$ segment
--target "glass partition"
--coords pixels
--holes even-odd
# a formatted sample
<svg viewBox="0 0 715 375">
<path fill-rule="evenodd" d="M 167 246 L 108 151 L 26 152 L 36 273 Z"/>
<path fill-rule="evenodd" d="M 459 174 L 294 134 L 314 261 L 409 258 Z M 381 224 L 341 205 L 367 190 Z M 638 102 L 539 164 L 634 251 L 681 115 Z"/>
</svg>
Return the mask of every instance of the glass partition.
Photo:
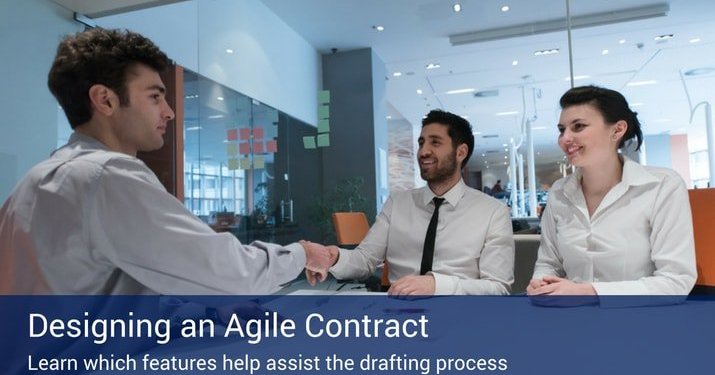
<svg viewBox="0 0 715 375">
<path fill-rule="evenodd" d="M 290 242 L 311 236 L 310 223 L 307 212 L 313 199 L 312 190 L 304 188 L 298 203 L 292 194 L 291 172 L 296 171 L 305 176 L 310 174 L 290 164 L 290 160 L 303 165 L 316 165 L 319 161 L 315 153 L 309 153 L 296 145 L 289 136 L 292 131 L 300 141 L 300 134 L 314 128 L 275 109 L 189 70 L 184 70 L 185 87 L 184 162 L 185 206 L 218 231 L 229 231 L 245 242 L 256 240 Z M 320 174 L 313 174 L 312 183 L 320 180 Z"/>
</svg>

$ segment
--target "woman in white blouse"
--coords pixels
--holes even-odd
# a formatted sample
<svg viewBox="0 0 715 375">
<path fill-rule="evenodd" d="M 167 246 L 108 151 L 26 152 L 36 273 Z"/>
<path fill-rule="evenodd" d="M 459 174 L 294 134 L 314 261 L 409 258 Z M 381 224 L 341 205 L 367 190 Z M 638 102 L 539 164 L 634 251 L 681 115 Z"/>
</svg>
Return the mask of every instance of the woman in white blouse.
<svg viewBox="0 0 715 375">
<path fill-rule="evenodd" d="M 528 295 L 687 295 L 695 284 L 696 272 L 691 212 L 686 188 L 682 179 L 671 169 L 642 166 L 617 152 L 629 140 L 636 138 L 638 149 L 642 142 L 642 132 L 635 112 L 631 111 L 623 95 L 613 90 L 592 86 L 572 88 L 559 99 L 562 110 L 558 126 L 559 134 L 558 143 L 576 172 L 554 183 L 549 193 L 548 205 L 542 218 L 542 239 L 533 277 L 527 289 Z"/>
</svg>

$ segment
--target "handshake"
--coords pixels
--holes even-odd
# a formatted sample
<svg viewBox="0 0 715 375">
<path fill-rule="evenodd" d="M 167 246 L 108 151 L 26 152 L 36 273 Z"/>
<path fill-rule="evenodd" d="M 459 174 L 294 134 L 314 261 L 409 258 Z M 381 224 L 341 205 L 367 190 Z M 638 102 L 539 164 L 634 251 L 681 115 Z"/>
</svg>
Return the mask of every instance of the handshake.
<svg viewBox="0 0 715 375">
<path fill-rule="evenodd" d="M 306 264 L 305 269 L 306 277 L 311 286 L 315 286 L 317 282 L 322 282 L 327 278 L 328 270 L 337 262 L 339 255 L 339 248 L 333 245 L 327 246 L 307 241 L 300 241 L 299 243 L 303 246 L 306 256 Z"/>
</svg>

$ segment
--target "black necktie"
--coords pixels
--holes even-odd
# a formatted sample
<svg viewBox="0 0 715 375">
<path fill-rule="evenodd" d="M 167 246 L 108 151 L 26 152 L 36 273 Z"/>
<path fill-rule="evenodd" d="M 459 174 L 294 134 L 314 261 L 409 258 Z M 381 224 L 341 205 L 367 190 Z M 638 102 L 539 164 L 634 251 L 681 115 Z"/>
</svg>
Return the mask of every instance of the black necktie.
<svg viewBox="0 0 715 375">
<path fill-rule="evenodd" d="M 439 214 L 439 208 L 445 199 L 443 198 L 434 197 L 433 202 L 435 206 L 434 211 L 427 229 L 423 250 L 420 273 L 420 275 L 424 275 L 428 272 L 432 270 L 432 267 L 437 226 Z"/>
</svg>

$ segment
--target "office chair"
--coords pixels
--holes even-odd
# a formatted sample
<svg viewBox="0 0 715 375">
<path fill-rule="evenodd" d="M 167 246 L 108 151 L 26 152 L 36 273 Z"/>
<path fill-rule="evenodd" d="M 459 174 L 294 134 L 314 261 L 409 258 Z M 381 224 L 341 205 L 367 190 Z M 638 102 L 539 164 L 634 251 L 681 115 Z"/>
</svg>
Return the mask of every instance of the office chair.
<svg viewBox="0 0 715 375">
<path fill-rule="evenodd" d="M 514 234 L 515 248 L 514 281 L 512 288 L 512 294 L 524 294 L 529 283 L 533 275 L 536 261 L 538 257 L 538 251 L 540 244 L 541 235 L 537 234 Z"/>
<path fill-rule="evenodd" d="M 357 246 L 363 239 L 369 231 L 369 224 L 366 215 L 362 212 L 335 212 L 332 216 L 334 226 L 338 245 L 343 246 Z M 384 261 L 381 276 L 379 284 L 383 287 L 371 289 L 381 289 L 389 287 L 388 268 L 386 261 Z M 365 284 L 378 284 L 374 281 L 368 281 Z"/>
<path fill-rule="evenodd" d="M 332 214 L 332 218 L 338 245 L 345 246 L 355 246 L 359 244 L 366 235 L 369 230 L 369 225 L 366 216 L 363 212 L 337 212 Z"/>
<path fill-rule="evenodd" d="M 706 189 L 699 189 L 689 190 L 689 197 L 693 222 L 694 237 L 697 269 L 698 275 L 695 286 L 691 294 L 715 294 L 715 231 L 713 231 L 713 223 L 715 223 L 715 188 L 710 188 Z"/>
</svg>

